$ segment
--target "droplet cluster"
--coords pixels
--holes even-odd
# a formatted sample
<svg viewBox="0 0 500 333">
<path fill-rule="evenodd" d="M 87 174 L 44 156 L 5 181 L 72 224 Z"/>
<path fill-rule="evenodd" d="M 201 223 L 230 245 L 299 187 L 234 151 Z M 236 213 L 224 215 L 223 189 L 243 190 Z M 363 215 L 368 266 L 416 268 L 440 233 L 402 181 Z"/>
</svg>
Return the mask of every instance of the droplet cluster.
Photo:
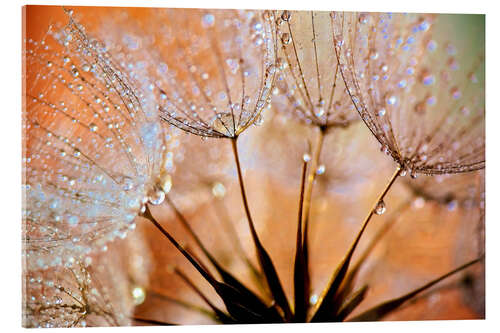
<svg viewBox="0 0 500 333">
<path fill-rule="evenodd" d="M 433 32 L 433 16 L 421 14 L 385 14 L 333 13 L 336 51 L 339 56 L 340 68 L 352 100 L 360 116 L 381 144 L 383 151 L 392 156 L 412 178 L 416 178 L 418 173 L 429 174 L 458 173 L 484 168 L 484 106 L 484 50 L 477 50 L 478 55 L 474 61 L 459 60 L 457 48 Z"/>
<path fill-rule="evenodd" d="M 23 227 L 24 255 L 29 269 L 39 269 L 62 265 L 71 266 L 82 256 L 97 250 L 106 250 L 106 243 L 116 238 L 124 238 L 128 231 L 135 228 L 135 218 L 150 197 L 152 204 L 161 201 L 161 188 L 157 186 L 168 174 L 168 168 L 163 163 L 167 148 L 155 105 L 142 92 L 142 82 L 133 79 L 131 74 L 125 73 L 107 52 L 105 46 L 85 34 L 83 27 L 71 20 L 69 25 L 59 31 L 50 31 L 46 38 L 38 42 L 29 40 L 25 55 L 27 74 L 26 107 L 23 117 L 24 140 L 26 144 L 23 156 Z"/>
<path fill-rule="evenodd" d="M 103 287 L 101 283 L 95 281 L 98 275 L 84 262 L 76 262 L 73 268 L 59 267 L 52 268 L 45 270 L 31 271 L 25 276 L 26 282 L 26 297 L 23 301 L 23 325 L 27 327 L 40 328 L 67 327 L 107 326 L 128 325 L 129 321 L 122 308 L 118 309 L 120 302 L 109 303 L 114 291 L 107 286 Z M 100 278 L 109 279 L 105 275 Z"/>
<path fill-rule="evenodd" d="M 277 18 L 275 22 L 278 33 L 278 50 L 276 87 L 277 95 L 274 99 L 276 108 L 308 124 L 327 127 L 332 126 L 344 127 L 359 119 L 355 112 L 354 106 L 350 100 L 340 72 L 335 49 L 332 24 L 333 20 L 328 12 L 298 11 L 285 11 L 276 13 Z"/>
<path fill-rule="evenodd" d="M 161 118 L 171 124 L 185 131 L 204 137 L 234 137 L 253 124 L 260 125 L 263 120 L 261 114 L 270 100 L 272 86 L 276 72 L 275 57 L 276 50 L 274 25 L 272 23 L 272 13 L 259 11 L 185 10 L 151 11 L 151 21 L 156 30 L 148 32 L 146 27 L 138 33 L 155 35 L 155 44 L 150 47 L 156 51 L 148 60 L 148 74 L 154 83 L 151 90 L 156 97 Z"/>
</svg>

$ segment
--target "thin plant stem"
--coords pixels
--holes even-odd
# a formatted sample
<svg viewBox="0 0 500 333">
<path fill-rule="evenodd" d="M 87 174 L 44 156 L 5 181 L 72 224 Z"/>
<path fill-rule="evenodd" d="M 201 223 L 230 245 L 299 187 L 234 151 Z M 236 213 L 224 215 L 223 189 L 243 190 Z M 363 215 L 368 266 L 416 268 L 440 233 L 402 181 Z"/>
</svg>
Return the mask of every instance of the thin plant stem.
<svg viewBox="0 0 500 333">
<path fill-rule="evenodd" d="M 177 250 L 181 252 L 181 253 L 196 269 L 209 283 L 213 285 L 217 284 L 217 280 L 207 271 L 201 263 L 195 259 L 193 255 L 192 255 L 171 236 L 169 232 L 158 223 L 151 213 L 148 206 L 146 206 L 146 210 L 143 214 L 143 217 L 147 219 L 164 235 Z"/>
<path fill-rule="evenodd" d="M 265 275 L 268 286 L 276 301 L 276 305 L 280 307 L 283 312 L 284 317 L 289 320 L 292 316 L 292 312 L 286 296 L 271 258 L 263 246 L 256 231 L 250 212 L 242 175 L 237 146 L 237 137 L 231 139 L 232 148 L 234 154 L 242 198 L 248 223 L 256 250 L 260 265 Z"/>
<path fill-rule="evenodd" d="M 397 298 L 384 302 L 373 307 L 369 309 L 348 321 L 371 321 L 380 320 L 384 316 L 391 312 L 397 308 L 402 304 L 415 296 L 425 290 L 440 282 L 448 277 L 457 273 L 467 268 L 472 265 L 477 263 L 484 259 L 484 255 L 478 258 L 468 262 L 457 268 L 441 276 L 406 294 Z"/>
<path fill-rule="evenodd" d="M 371 239 L 369 243 L 360 256 L 353 268 L 351 272 L 355 275 L 358 272 L 360 267 L 366 260 L 372 252 L 373 248 L 375 248 L 384 235 L 386 235 L 391 227 L 398 221 L 401 216 L 411 205 L 411 201 L 409 200 L 404 203 L 395 211 L 395 215 L 390 218 L 389 221 L 384 224 L 377 232 L 375 236 Z"/>
<path fill-rule="evenodd" d="M 246 194 L 242 173 L 237 146 L 237 138 L 235 138 L 230 140 L 231 142 L 237 170 L 239 183 L 243 202 L 246 215 L 249 227 L 254 241 L 260 243 L 251 215 Z"/>
<path fill-rule="evenodd" d="M 255 281 L 260 291 L 268 297 L 270 296 L 266 288 L 264 278 L 261 273 L 257 268 L 252 262 L 243 249 L 242 244 L 237 232 L 234 227 L 230 222 L 228 213 L 225 205 L 221 200 L 216 200 L 214 207 L 219 220 L 221 221 L 226 234 L 229 241 L 232 243 L 233 247 L 237 254 L 244 262 L 248 267 L 252 275 L 253 280 Z"/>
<path fill-rule="evenodd" d="M 327 128 L 319 127 L 319 132 L 311 161 L 309 173 L 307 179 L 304 201 L 303 217 L 302 219 L 304 222 L 304 229 L 306 230 L 308 229 L 309 215 L 310 208 L 314 181 L 316 176 L 316 172 L 319 162 L 320 156 L 327 130 Z M 304 234 L 308 234 L 305 231 Z"/>
<path fill-rule="evenodd" d="M 372 217 L 379 202 L 383 201 L 386 195 L 400 174 L 401 167 L 399 164 L 384 189 L 378 197 L 374 204 L 373 204 L 369 213 L 365 219 L 355 239 L 351 245 L 348 251 L 330 279 L 327 287 L 322 294 L 319 299 L 316 307 L 316 311 L 312 318 L 313 321 L 321 320 L 321 317 L 325 315 L 325 311 L 330 307 L 334 297 L 347 272 L 351 258 L 366 228 Z"/>
<path fill-rule="evenodd" d="M 212 319 L 216 320 L 215 314 L 206 309 L 201 307 L 182 300 L 177 299 L 173 297 L 154 291 L 148 290 L 148 294 L 153 297 L 160 299 L 160 300 L 170 302 L 179 306 L 206 316 Z"/>
<path fill-rule="evenodd" d="M 370 241 L 357 260 L 347 274 L 341 286 L 340 294 L 343 296 L 339 298 L 342 299 L 349 294 L 352 290 L 354 280 L 359 272 L 361 267 L 366 261 L 366 259 L 371 255 L 372 251 L 380 241 L 388 232 L 391 227 L 399 220 L 401 216 L 411 205 L 411 200 L 407 200 L 407 201 L 397 208 L 393 213 L 390 219 L 379 229 L 375 235 Z"/>
<path fill-rule="evenodd" d="M 375 212 L 375 210 L 378 204 L 383 201 L 386 195 L 400 174 L 401 167 L 398 165 L 395 171 L 391 177 L 388 183 L 373 205 L 369 213 L 365 219 L 362 225 L 361 229 L 356 238 L 354 242 L 351 246 L 351 248 L 349 252 L 354 251 L 354 250 L 358 243 L 363 233 Z"/>
<path fill-rule="evenodd" d="M 216 317 L 220 320 L 224 322 L 232 321 L 228 314 L 225 313 L 214 305 L 205 295 L 183 272 L 178 269 L 174 267 L 174 272 L 193 290 L 194 290 L 197 295 L 213 310 L 216 315 Z"/>
<path fill-rule="evenodd" d="M 309 278 L 303 248 L 302 223 L 302 218 L 304 202 L 305 183 L 306 179 L 307 166 L 307 162 L 304 161 L 302 168 L 301 185 L 298 216 L 296 243 L 296 249 L 294 269 L 294 298 L 295 302 L 294 321 L 297 322 L 304 322 L 306 318 L 309 298 L 309 284 L 308 286 Z"/>
</svg>

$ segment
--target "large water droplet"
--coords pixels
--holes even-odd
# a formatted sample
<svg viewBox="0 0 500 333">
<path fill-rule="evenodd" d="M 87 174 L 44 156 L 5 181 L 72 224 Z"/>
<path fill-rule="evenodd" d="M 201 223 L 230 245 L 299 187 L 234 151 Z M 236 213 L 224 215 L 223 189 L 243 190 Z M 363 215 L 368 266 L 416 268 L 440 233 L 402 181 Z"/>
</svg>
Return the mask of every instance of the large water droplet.
<svg viewBox="0 0 500 333">
<path fill-rule="evenodd" d="M 386 209 L 386 208 L 385 204 L 383 200 L 382 200 L 378 202 L 374 210 L 374 213 L 378 215 L 381 215 L 385 213 Z"/>
<path fill-rule="evenodd" d="M 139 305 L 143 303 L 146 297 L 146 292 L 143 287 L 137 286 L 133 288 L 131 292 L 134 304 L 137 305 Z"/>
<path fill-rule="evenodd" d="M 153 205 L 158 205 L 162 203 L 164 201 L 165 197 L 165 192 L 161 189 L 157 189 L 149 196 L 148 201 Z"/>
<path fill-rule="evenodd" d="M 225 196 L 226 192 L 226 190 L 223 184 L 219 182 L 217 182 L 213 185 L 212 190 L 212 194 L 217 198 L 221 198 Z"/>
<path fill-rule="evenodd" d="M 311 155 L 307 153 L 303 154 L 303 160 L 304 162 L 308 162 L 311 161 Z"/>
</svg>

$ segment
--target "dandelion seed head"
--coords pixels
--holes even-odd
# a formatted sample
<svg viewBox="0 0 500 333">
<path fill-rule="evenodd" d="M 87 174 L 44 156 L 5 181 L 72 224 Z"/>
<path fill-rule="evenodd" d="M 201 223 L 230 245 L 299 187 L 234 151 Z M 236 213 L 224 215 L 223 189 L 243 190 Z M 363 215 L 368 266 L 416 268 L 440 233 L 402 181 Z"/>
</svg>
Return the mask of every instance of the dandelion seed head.
<svg viewBox="0 0 500 333">
<path fill-rule="evenodd" d="M 272 93 L 272 83 L 276 74 L 275 57 L 276 50 L 275 39 L 274 16 L 262 11 L 184 10 L 154 9 L 150 14 L 151 27 L 161 26 L 161 29 L 151 30 L 147 27 L 141 27 L 128 34 L 152 36 L 150 40 L 144 38 L 141 42 L 150 50 L 155 50 L 145 55 L 148 64 L 142 73 L 154 84 L 153 93 L 156 98 L 161 119 L 187 132 L 204 137 L 224 138 L 237 136 L 247 128 L 261 119 L 260 115 L 269 101 Z M 186 15 L 190 17 L 189 24 L 185 21 Z M 134 58 L 135 54 L 128 56 Z"/>
<path fill-rule="evenodd" d="M 434 19 L 431 15 L 413 14 L 373 14 L 339 13 L 334 21 L 334 34 L 343 36 L 350 48 L 341 48 L 339 54 L 340 69 L 352 100 L 362 119 L 377 139 L 397 163 L 415 179 L 419 173 L 428 174 L 459 173 L 484 168 L 484 57 L 480 55 L 465 66 L 460 63 L 461 54 L 467 52 L 444 40 L 433 31 Z M 361 16 L 372 16 L 369 24 L 357 25 Z M 476 86 L 469 84 L 471 73 L 475 73 L 476 80 L 481 82 Z M 387 64 L 398 64 L 396 68 L 383 69 Z M 373 34 L 373 31 L 382 31 L 386 34 Z M 464 107 L 470 112 L 461 112 Z M 427 146 L 425 153 L 420 149 Z"/>
<path fill-rule="evenodd" d="M 336 50 L 343 47 L 342 34 L 334 35 L 332 31 L 333 18 L 327 13 L 304 11 L 284 11 L 275 15 L 280 16 L 280 22 L 276 22 L 276 26 L 280 39 L 278 43 L 278 56 L 277 67 L 279 71 L 278 79 L 275 83 L 280 92 L 274 99 L 282 112 L 290 112 L 293 106 L 296 111 L 293 116 L 308 124 L 323 127 L 334 126 L 345 127 L 349 124 L 359 119 L 349 107 L 351 103 L 338 67 L 336 55 Z M 282 25 L 281 22 L 288 22 Z M 332 45 L 337 45 L 336 49 Z"/>
<path fill-rule="evenodd" d="M 26 144 L 23 186 L 24 245 L 26 249 L 27 263 L 38 268 L 45 268 L 61 265 L 71 266 L 82 256 L 104 247 L 106 243 L 118 237 L 123 238 L 134 225 L 134 219 L 140 212 L 142 199 L 158 193 L 157 186 L 168 175 L 162 162 L 167 151 L 162 128 L 159 124 L 154 104 L 143 94 L 145 83 L 134 79 L 118 67 L 102 45 L 86 35 L 79 24 L 71 20 L 69 25 L 57 34 L 49 34 L 43 43 L 47 48 L 36 47 L 26 54 L 27 77 L 27 95 L 32 97 L 27 103 L 23 120 L 26 125 L 25 140 Z"/>
</svg>

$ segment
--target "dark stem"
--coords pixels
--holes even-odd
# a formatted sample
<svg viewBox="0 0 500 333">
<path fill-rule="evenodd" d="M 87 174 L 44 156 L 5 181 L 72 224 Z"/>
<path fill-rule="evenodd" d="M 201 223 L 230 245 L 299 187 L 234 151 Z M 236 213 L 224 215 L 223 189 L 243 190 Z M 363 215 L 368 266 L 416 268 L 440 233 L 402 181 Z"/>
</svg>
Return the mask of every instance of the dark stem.
<svg viewBox="0 0 500 333">
<path fill-rule="evenodd" d="M 483 255 L 480 257 L 465 264 L 447 273 L 404 295 L 399 297 L 382 303 L 371 308 L 357 316 L 348 321 L 370 321 L 379 320 L 386 315 L 396 309 L 405 302 L 425 290 L 429 288 L 450 276 L 457 273 L 478 262 L 484 259 Z"/>
<path fill-rule="evenodd" d="M 336 305 L 335 302 L 335 296 L 347 272 L 353 254 L 367 226 L 370 221 L 379 202 L 383 201 L 386 195 L 398 177 L 399 176 L 401 167 L 398 165 L 395 170 L 388 183 L 371 208 L 371 209 L 364 221 L 361 228 L 346 254 L 337 268 L 331 277 L 329 282 L 319 299 L 316 307 L 316 311 L 312 318 L 312 321 L 320 321 L 331 312 Z"/>
<path fill-rule="evenodd" d="M 221 221 L 227 237 L 232 244 L 234 249 L 238 255 L 245 263 L 248 267 L 251 273 L 253 279 L 256 283 L 260 291 L 268 297 L 270 296 L 266 287 L 264 279 L 261 272 L 257 268 L 252 262 L 243 249 L 241 241 L 234 227 L 230 222 L 226 206 L 221 200 L 216 200 L 214 207 L 219 220 Z"/>
<path fill-rule="evenodd" d="M 199 262 L 170 235 L 156 220 L 152 215 L 148 206 L 146 206 L 146 210 L 142 215 L 151 222 L 174 246 L 198 271 L 207 281 L 213 285 L 217 283 L 216 279 L 206 270 L 203 267 Z"/>
<path fill-rule="evenodd" d="M 304 205 L 304 212 L 303 216 L 304 226 L 304 236 L 306 235 L 309 223 L 309 214 L 311 203 L 312 194 L 314 181 L 316 176 L 316 172 L 318 165 L 321 152 L 326 134 L 327 128 L 320 127 L 320 128 L 315 148 L 314 147 L 313 157 L 311 161 L 309 173 L 307 180 L 306 190 L 305 194 Z"/>
<path fill-rule="evenodd" d="M 216 314 L 217 318 L 223 322 L 231 322 L 232 320 L 229 316 L 229 315 L 225 313 L 215 306 L 203 293 L 183 272 L 174 267 L 174 272 L 191 288 L 195 291 L 195 292 L 212 310 Z"/>
<path fill-rule="evenodd" d="M 198 306 L 182 300 L 171 297 L 155 291 L 149 290 L 148 289 L 148 294 L 153 297 L 155 297 L 165 301 L 170 302 L 187 309 L 204 315 L 207 316 L 212 319 L 216 320 L 215 314 L 208 310 Z"/>
<path fill-rule="evenodd" d="M 232 147 L 235 159 L 237 169 L 240 189 L 247 218 L 252 237 L 256 250 L 260 265 L 265 275 L 268 287 L 273 295 L 277 305 L 280 307 L 283 312 L 284 316 L 287 320 L 291 319 L 292 313 L 286 296 L 271 258 L 263 246 L 255 229 L 253 221 L 251 217 L 244 185 L 240 162 L 237 147 L 237 136 L 231 139 Z"/>
<path fill-rule="evenodd" d="M 241 168 L 238 151 L 237 146 L 237 138 L 231 139 L 233 152 L 235 159 L 236 166 L 238 175 L 239 184 L 245 211 L 250 230 L 254 241 L 260 243 L 254 225 L 249 208 L 248 202 L 245 189 Z"/>
<path fill-rule="evenodd" d="M 303 247 L 302 224 L 302 218 L 304 202 L 305 183 L 306 179 L 307 162 L 304 162 L 302 167 L 301 186 L 299 204 L 297 229 L 296 244 L 296 250 L 294 268 L 294 299 L 295 303 L 294 322 L 305 322 L 308 306 L 309 284 L 308 286 L 309 279 Z"/>
</svg>

